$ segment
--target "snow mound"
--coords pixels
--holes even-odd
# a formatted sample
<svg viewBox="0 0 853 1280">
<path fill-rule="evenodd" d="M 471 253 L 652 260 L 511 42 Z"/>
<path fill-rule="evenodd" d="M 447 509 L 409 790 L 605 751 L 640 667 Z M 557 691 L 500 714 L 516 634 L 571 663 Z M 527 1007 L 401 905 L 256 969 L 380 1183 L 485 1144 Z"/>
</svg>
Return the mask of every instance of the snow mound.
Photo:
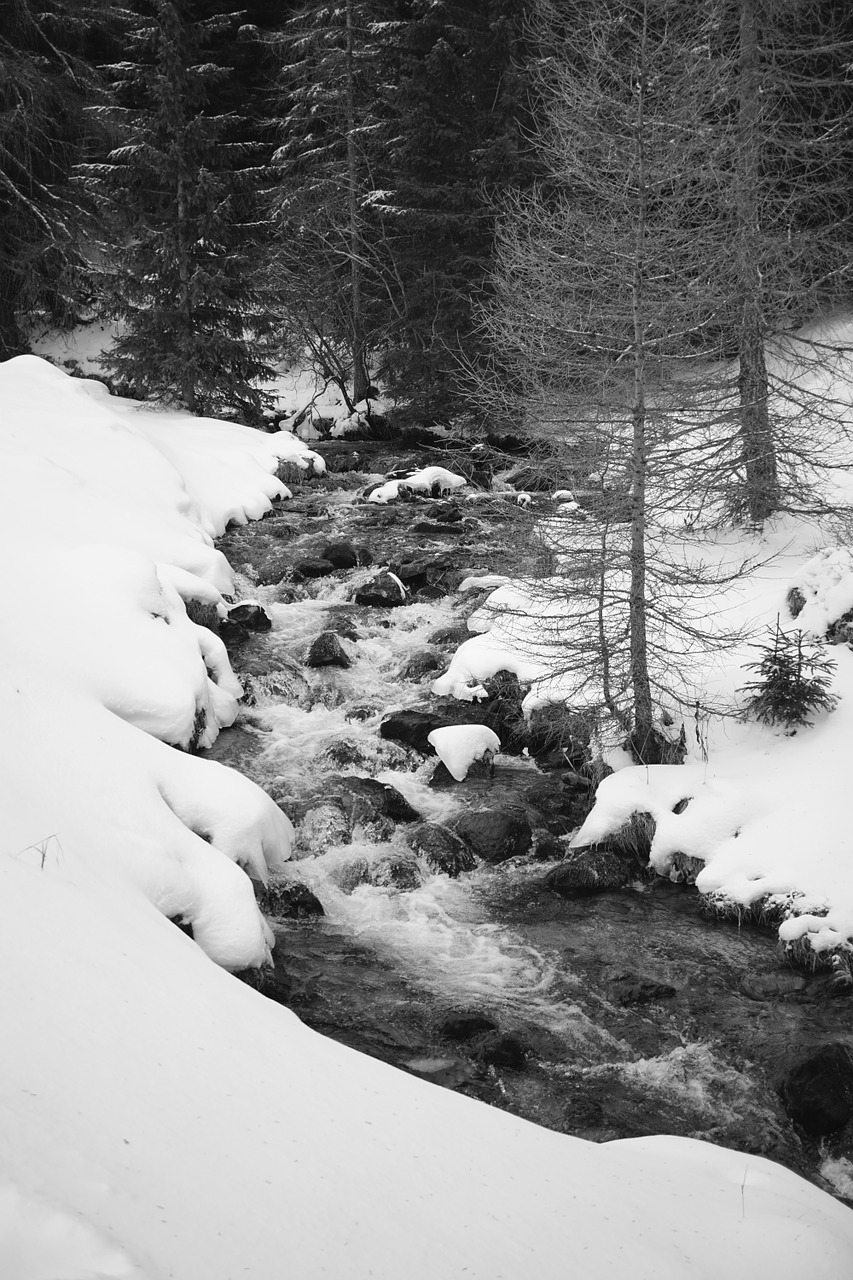
<svg viewBox="0 0 853 1280">
<path fill-rule="evenodd" d="M 442 727 L 431 731 L 427 739 L 452 776 L 458 781 L 463 781 L 475 762 L 491 759 L 500 749 L 500 740 L 497 734 L 487 726 L 479 724 L 468 724 Z"/>
<path fill-rule="evenodd" d="M 86 1224 L 61 1211 L 37 1203 L 19 1193 L 13 1185 L 0 1185 L 0 1274 L 8 1280 L 144 1280 L 141 1272 L 131 1264 L 124 1254 L 107 1244 Z"/>
<path fill-rule="evenodd" d="M 368 501 L 384 505 L 399 498 L 401 489 L 418 493 L 442 494 L 464 486 L 467 482 L 464 477 L 438 466 L 430 466 L 404 477 L 391 480 L 373 490 L 369 496 Z"/>
<path fill-rule="evenodd" d="M 199 424 L 185 415 L 163 415 L 112 397 L 98 384 L 73 379 L 34 357 L 20 357 L 0 365 L 0 496 L 15 536 L 15 554 L 4 563 L 4 587 L 12 606 L 0 613 L 0 704 L 5 732 L 0 747 L 0 806 L 4 814 L 3 854 L 37 865 L 46 875 L 71 873 L 113 885 L 115 890 L 191 927 L 196 943 L 221 965 L 234 969 L 264 964 L 272 937 L 257 908 L 249 876 L 261 880 L 290 855 L 292 827 L 268 796 L 237 774 L 173 748 L 207 747 L 235 717 L 241 690 L 219 637 L 189 619 L 184 601 L 196 599 L 224 610 L 221 592 L 231 587 L 231 570 L 212 542 L 228 521 L 260 514 L 283 489 L 271 471 L 295 446 L 232 424 Z"/>
</svg>

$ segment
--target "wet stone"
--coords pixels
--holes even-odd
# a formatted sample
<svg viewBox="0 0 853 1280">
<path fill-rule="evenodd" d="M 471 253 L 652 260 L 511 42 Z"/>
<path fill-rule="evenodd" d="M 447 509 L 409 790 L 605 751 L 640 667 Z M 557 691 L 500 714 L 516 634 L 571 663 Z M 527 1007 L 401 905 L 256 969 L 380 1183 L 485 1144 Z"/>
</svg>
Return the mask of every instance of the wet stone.
<svg viewBox="0 0 853 1280">
<path fill-rule="evenodd" d="M 348 668 L 351 664 L 350 659 L 343 647 L 340 640 L 335 632 L 328 630 L 323 632 L 312 641 L 306 657 L 306 665 L 313 668 L 325 666 L 336 666 L 342 668 Z"/>
<path fill-rule="evenodd" d="M 423 884 L 423 877 L 416 859 L 411 856 L 393 855 L 373 862 L 370 867 L 370 882 L 373 886 L 392 888 L 402 892 L 418 889 Z"/>
<path fill-rule="evenodd" d="M 489 1066 L 515 1070 L 525 1070 L 530 1049 L 515 1036 L 498 1031 L 489 1031 L 479 1036 L 472 1042 L 470 1051 L 475 1060 Z"/>
<path fill-rule="evenodd" d="M 431 870 L 442 873 L 454 878 L 465 872 L 473 870 L 477 863 L 473 854 L 461 837 L 444 825 L 436 823 L 422 823 L 408 829 L 406 837 L 412 848 L 425 859 Z"/>
<path fill-rule="evenodd" d="M 239 625 L 248 631 L 259 632 L 269 631 L 272 627 L 271 619 L 261 605 L 253 602 L 243 602 L 235 605 L 228 610 L 228 620 Z"/>
<path fill-rule="evenodd" d="M 335 566 L 327 559 L 312 557 L 307 557 L 294 562 L 294 572 L 304 578 L 315 579 L 327 576 L 335 571 Z"/>
<path fill-rule="evenodd" d="M 322 558 L 332 564 L 334 568 L 344 570 L 372 564 L 372 555 L 368 548 L 360 544 L 353 544 L 347 541 L 340 540 L 324 544 L 321 551 Z"/>
<path fill-rule="evenodd" d="M 378 607 L 392 608 L 402 605 L 406 600 L 406 590 L 390 573 L 381 573 L 355 591 L 353 598 L 356 604 Z"/>
<path fill-rule="evenodd" d="M 361 885 L 370 882 L 370 867 L 366 858 L 353 858 L 348 860 L 340 862 L 329 868 L 329 877 L 336 886 L 345 894 L 350 894 Z"/>
<path fill-rule="evenodd" d="M 569 860 L 552 870 L 545 878 L 544 886 L 563 897 L 570 898 L 604 893 L 621 887 L 631 881 L 632 869 L 626 859 L 607 850 L 582 850 L 572 855 Z"/>
<path fill-rule="evenodd" d="M 379 726 L 379 734 L 382 738 L 399 742 L 406 746 L 411 747 L 425 755 L 434 755 L 434 751 L 428 740 L 429 734 L 435 729 L 443 726 L 448 722 L 441 716 L 415 710 L 403 710 L 386 716 Z"/>
<path fill-rule="evenodd" d="M 764 974 L 749 974 L 741 981 L 740 988 L 744 995 L 755 1001 L 771 1001 L 804 991 L 808 984 L 804 976 L 790 972 L 772 972 Z"/>
<path fill-rule="evenodd" d="M 622 1006 L 645 1004 L 671 998 L 676 995 L 676 988 L 669 984 L 638 974 L 621 974 L 611 979 L 611 989 L 614 1000 Z"/>
<path fill-rule="evenodd" d="M 467 1041 L 486 1032 L 497 1031 L 497 1024 L 485 1014 L 474 1012 L 456 1014 L 440 1023 L 437 1029 L 439 1034 L 446 1039 L 454 1041 Z"/>
<path fill-rule="evenodd" d="M 524 811 L 506 808 L 500 809 L 496 808 L 465 813 L 448 825 L 469 845 L 478 858 L 488 863 L 500 863 L 510 858 L 528 853 L 532 846 L 533 834 L 530 820 Z"/>
<path fill-rule="evenodd" d="M 442 655 L 431 649 L 423 649 L 417 651 L 410 656 L 400 671 L 400 678 L 417 681 L 423 679 L 428 675 L 442 669 L 445 665 L 445 661 Z"/>
<path fill-rule="evenodd" d="M 323 906 L 313 891 L 301 882 L 279 882 L 271 881 L 265 886 L 255 883 L 255 895 L 261 910 L 267 915 L 278 918 L 300 919 L 317 917 L 325 915 Z"/>
<path fill-rule="evenodd" d="M 780 1091 L 785 1108 L 792 1120 L 813 1137 L 822 1137 L 841 1129 L 853 1118 L 853 1052 L 849 1046 L 840 1042 L 825 1045 L 814 1054 L 802 1061 L 788 1073 L 782 1083 Z"/>
</svg>

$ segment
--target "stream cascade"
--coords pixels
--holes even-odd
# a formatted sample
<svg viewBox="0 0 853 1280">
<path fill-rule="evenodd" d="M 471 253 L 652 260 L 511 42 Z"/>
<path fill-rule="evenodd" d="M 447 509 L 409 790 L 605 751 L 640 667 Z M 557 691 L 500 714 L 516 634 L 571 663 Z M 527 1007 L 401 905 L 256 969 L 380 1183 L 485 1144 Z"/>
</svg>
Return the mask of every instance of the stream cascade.
<svg viewBox="0 0 853 1280">
<path fill-rule="evenodd" d="M 318 1031 L 394 1066 L 556 1130 L 597 1142 L 656 1134 L 694 1137 L 777 1160 L 853 1204 L 853 1126 L 828 1136 L 809 1135 L 792 1122 L 779 1091 L 787 1074 L 818 1047 L 849 1041 L 850 997 L 826 975 L 787 967 L 772 932 L 706 916 L 696 890 L 643 871 L 612 892 L 566 899 L 546 884 L 592 801 L 592 789 L 556 751 L 534 754 L 509 740 L 520 726 L 517 681 L 497 677 L 485 702 L 448 704 L 430 694 L 430 683 L 443 672 L 484 592 L 458 589 L 467 577 L 529 571 L 538 554 L 534 528 L 548 495 L 518 506 L 514 491 L 493 492 L 492 477 L 519 464 L 493 449 L 470 450 L 345 439 L 322 444 L 327 475 L 286 477 L 295 495 L 258 522 L 230 529 L 219 544 L 235 569 L 238 602 L 222 632 L 247 694 L 237 721 L 206 753 L 251 777 L 279 803 L 295 825 L 294 859 L 261 903 L 275 930 L 274 970 L 264 975 L 262 990 Z M 453 781 L 423 738 L 432 717 L 435 723 L 486 722 L 497 728 L 504 750 L 461 782 Z M 407 495 L 387 506 L 365 501 L 371 482 L 434 463 L 465 474 L 479 501 L 455 494 Z M 403 733 L 384 722 L 402 712 Z"/>
</svg>

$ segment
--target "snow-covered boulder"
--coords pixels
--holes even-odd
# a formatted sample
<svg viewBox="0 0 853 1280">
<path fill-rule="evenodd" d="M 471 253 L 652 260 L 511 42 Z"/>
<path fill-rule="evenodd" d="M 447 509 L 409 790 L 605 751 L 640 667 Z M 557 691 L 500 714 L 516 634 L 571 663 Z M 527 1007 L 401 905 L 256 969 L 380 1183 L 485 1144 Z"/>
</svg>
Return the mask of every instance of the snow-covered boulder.
<svg viewBox="0 0 853 1280">
<path fill-rule="evenodd" d="M 452 776 L 458 781 L 463 781 L 474 763 L 478 761 L 489 763 L 501 746 L 499 736 L 486 725 L 477 724 L 447 726 L 435 729 L 428 735 L 428 741 Z"/>
</svg>

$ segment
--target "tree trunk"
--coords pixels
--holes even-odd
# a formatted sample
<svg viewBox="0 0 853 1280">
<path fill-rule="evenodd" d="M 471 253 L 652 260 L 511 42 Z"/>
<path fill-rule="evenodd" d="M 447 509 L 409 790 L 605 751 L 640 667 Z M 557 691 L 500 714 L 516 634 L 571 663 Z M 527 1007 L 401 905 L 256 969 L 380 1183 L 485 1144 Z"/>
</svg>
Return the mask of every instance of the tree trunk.
<svg viewBox="0 0 853 1280">
<path fill-rule="evenodd" d="M 761 523 L 780 508 L 780 492 L 775 445 L 769 411 L 767 373 L 764 348 L 765 329 L 762 311 L 762 283 L 758 243 L 759 219 L 759 125 L 761 109 L 761 72 L 755 0 L 740 0 L 740 43 L 737 196 L 736 202 L 738 271 L 740 279 L 739 372 L 738 381 L 741 453 L 746 488 L 745 505 L 752 522 Z"/>
<path fill-rule="evenodd" d="M 19 281 L 13 273 L 0 272 L 0 360 L 4 360 L 30 351 L 29 344 L 19 325 L 17 316 L 18 310 L 17 303 L 20 291 Z"/>
<path fill-rule="evenodd" d="M 354 41 L 353 0 L 346 0 L 346 93 L 347 115 L 347 162 L 349 251 L 351 286 L 351 332 L 353 393 L 352 397 L 354 406 L 366 398 L 369 386 L 366 364 L 366 347 L 362 308 L 362 248 L 358 206 L 358 171 L 355 132 Z"/>
<path fill-rule="evenodd" d="M 643 297 L 645 273 L 645 246 L 648 193 L 644 140 L 645 118 L 645 68 L 641 65 L 636 86 L 637 106 L 635 151 L 637 200 L 631 291 L 633 331 L 633 381 L 631 411 L 632 434 L 631 451 L 631 533 L 629 611 L 630 633 L 630 664 L 634 728 L 631 737 L 632 749 L 641 763 L 647 761 L 647 746 L 654 738 L 653 709 L 648 668 L 646 586 L 646 486 L 647 464 L 646 356 L 644 332 Z"/>
</svg>

